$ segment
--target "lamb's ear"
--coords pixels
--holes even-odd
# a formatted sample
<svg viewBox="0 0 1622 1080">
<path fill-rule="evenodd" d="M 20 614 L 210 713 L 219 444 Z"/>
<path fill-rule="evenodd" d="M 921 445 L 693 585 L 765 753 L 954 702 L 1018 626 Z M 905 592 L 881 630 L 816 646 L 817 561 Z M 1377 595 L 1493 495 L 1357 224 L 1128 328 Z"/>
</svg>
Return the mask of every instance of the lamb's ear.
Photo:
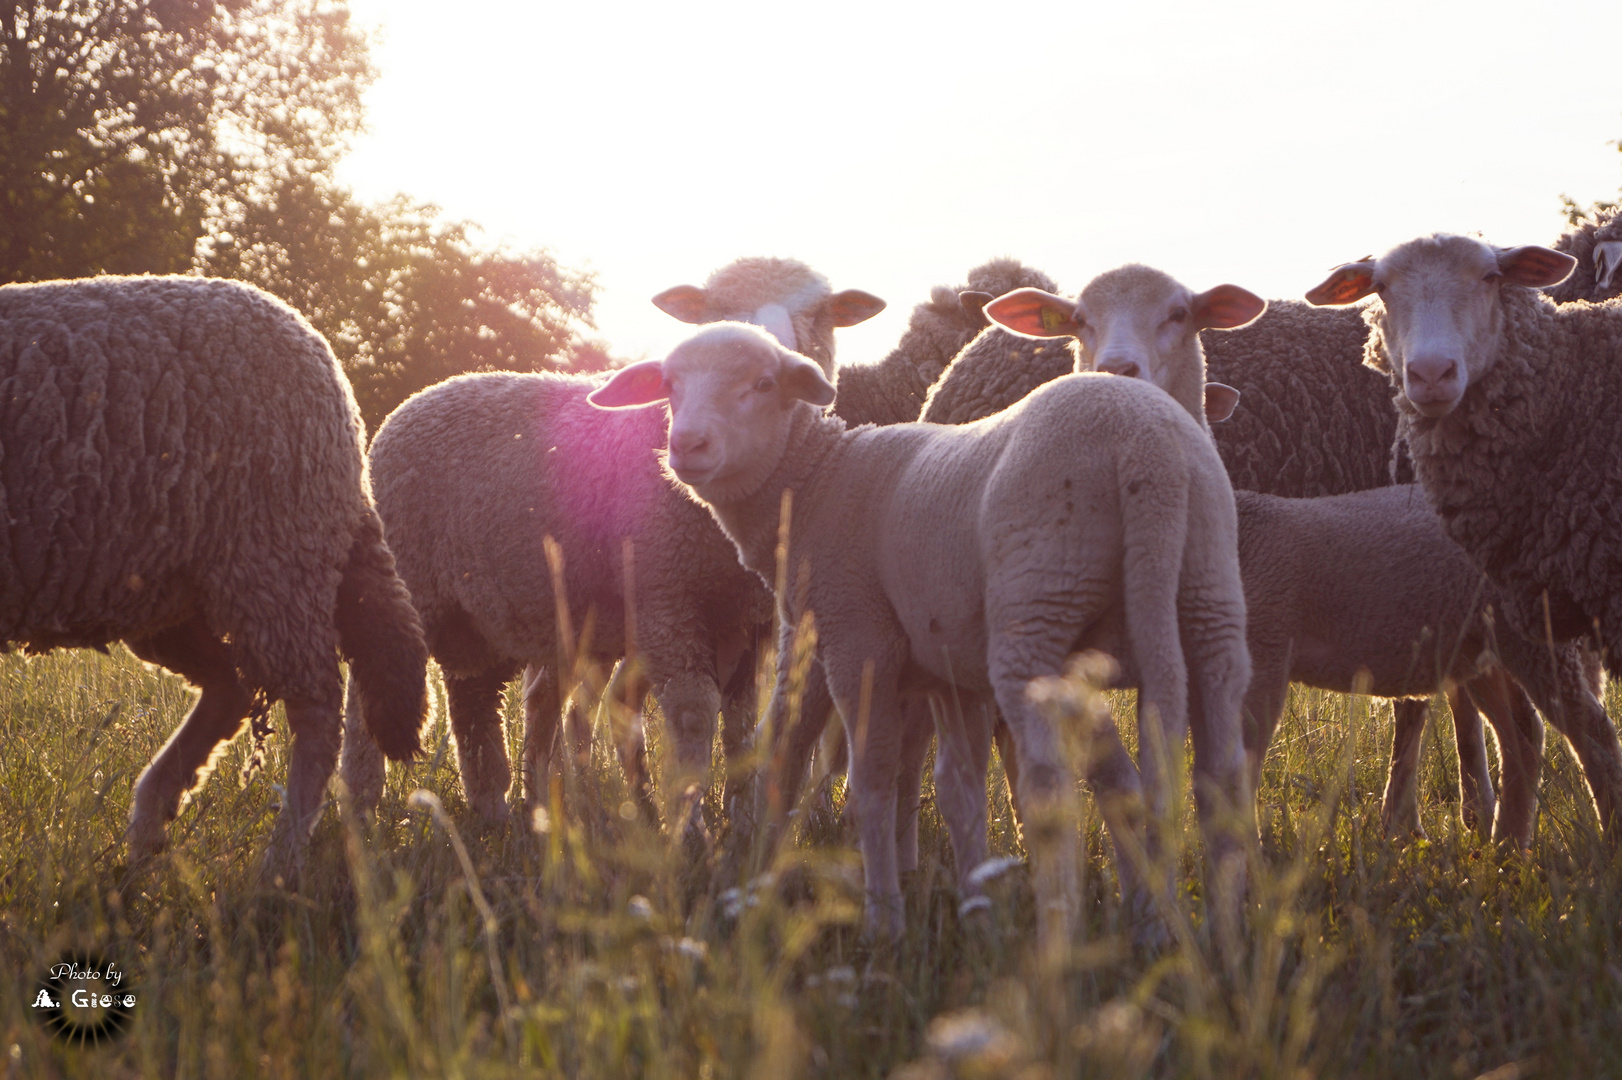
<svg viewBox="0 0 1622 1080">
<path fill-rule="evenodd" d="M 1498 268 L 1507 283 L 1534 288 L 1547 288 L 1564 281 L 1578 264 L 1574 257 L 1542 246 L 1529 245 L 1510 249 L 1496 249 Z"/>
<path fill-rule="evenodd" d="M 828 309 L 833 317 L 833 325 L 837 327 L 847 327 L 861 323 L 883 311 L 887 305 L 885 301 L 864 291 L 851 289 L 832 295 L 828 301 Z"/>
<path fill-rule="evenodd" d="M 1204 409 L 1208 422 L 1215 423 L 1225 421 L 1230 418 L 1240 397 L 1240 391 L 1228 385 L 1214 382 L 1207 382 L 1205 386 L 1204 401 Z"/>
<path fill-rule="evenodd" d="M 989 320 L 1006 329 L 1023 336 L 1038 338 L 1077 336 L 1082 325 L 1074 319 L 1078 303 L 1036 288 L 1027 287 L 1015 290 L 987 303 L 983 310 Z"/>
<path fill-rule="evenodd" d="M 976 290 L 965 290 L 958 293 L 959 307 L 964 314 L 983 326 L 989 324 L 989 320 L 986 316 L 984 310 L 987 305 L 995 299 L 994 295 L 987 292 Z"/>
<path fill-rule="evenodd" d="M 664 382 L 661 364 L 659 360 L 646 360 L 620 369 L 604 384 L 588 394 L 587 400 L 597 408 L 614 409 L 642 407 L 668 398 L 669 390 Z"/>
<path fill-rule="evenodd" d="M 1592 254 L 1597 287 L 1602 290 L 1610 290 L 1613 279 L 1622 268 L 1622 241 L 1605 241 L 1595 245 Z"/>
<path fill-rule="evenodd" d="M 1311 303 L 1318 306 L 1351 304 L 1374 292 L 1375 262 L 1369 258 L 1355 262 L 1343 264 L 1332 271 L 1328 278 L 1305 294 L 1305 298 Z"/>
<path fill-rule="evenodd" d="M 825 376 L 820 366 L 799 354 L 781 350 L 782 364 L 779 374 L 781 385 L 793 399 L 803 400 L 820 407 L 830 404 L 835 398 L 835 387 Z"/>
<path fill-rule="evenodd" d="M 708 321 L 707 298 L 704 290 L 696 286 L 688 285 L 680 285 L 664 291 L 653 297 L 653 303 L 660 309 L 684 322 L 698 324 Z"/>
<path fill-rule="evenodd" d="M 1245 326 L 1257 318 L 1266 310 L 1266 301 L 1236 285 L 1223 284 L 1192 297 L 1191 311 L 1197 329 L 1231 329 Z"/>
</svg>

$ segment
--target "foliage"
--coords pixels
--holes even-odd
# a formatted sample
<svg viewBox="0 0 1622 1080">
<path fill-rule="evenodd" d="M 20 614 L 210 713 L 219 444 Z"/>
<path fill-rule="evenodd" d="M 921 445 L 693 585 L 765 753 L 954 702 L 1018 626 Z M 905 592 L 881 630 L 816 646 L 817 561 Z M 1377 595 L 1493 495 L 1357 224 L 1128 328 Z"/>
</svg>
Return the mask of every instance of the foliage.
<svg viewBox="0 0 1622 1080">
<path fill-rule="evenodd" d="M 437 208 L 403 198 L 365 206 L 332 180 L 332 170 L 363 123 L 361 93 L 373 76 L 366 40 L 340 0 L 70 0 L 0 5 L 0 282 L 119 273 L 199 272 L 251 281 L 299 307 L 330 340 L 353 380 L 368 423 L 373 427 L 407 394 L 460 371 L 499 368 L 541 369 L 566 365 L 580 328 L 590 326 L 591 279 L 560 267 L 544 252 L 514 252 L 477 246 L 473 225 L 440 221 Z"/>
<path fill-rule="evenodd" d="M 908 935 L 895 950 L 870 950 L 856 936 L 861 884 L 854 854 L 821 824 L 746 881 L 695 871 L 681 845 L 632 819 L 611 749 L 599 742 L 587 773 L 560 786 L 539 828 L 481 829 L 460 806 L 439 687 L 427 761 L 393 773 L 375 825 L 359 825 L 330 808 L 316 831 L 302 894 L 264 889 L 255 878 L 285 760 L 277 740 L 261 781 L 239 785 L 240 739 L 170 829 L 171 851 L 146 868 L 125 872 L 119 838 L 134 777 L 180 718 L 189 696 L 178 679 L 145 669 L 119 647 L 110 658 L 87 652 L 0 661 L 0 946 L 0 1063 L 12 1076 L 324 1076 L 983 1077 L 1617 1075 L 1620 1071 L 1622 889 L 1568 753 L 1552 741 L 1540 829 L 1530 857 L 1497 850 L 1463 829 L 1450 798 L 1457 776 L 1433 724 L 1420 788 L 1428 840 L 1393 846 L 1381 836 L 1378 801 L 1391 722 L 1362 699 L 1295 688 L 1263 779 L 1263 841 L 1252 864 L 1250 945 L 1235 964 L 1222 961 L 1203 936 L 1197 849 L 1182 855 L 1179 943 L 1156 955 L 1134 946 L 1095 815 L 1082 811 L 1089 901 L 1083 937 L 1062 957 L 1036 955 L 1031 889 L 1021 866 L 993 882 L 989 920 L 966 924 L 957 918 L 949 847 L 926 790 L 919 871 L 907 881 Z M 99 949 L 122 962 L 141 997 L 131 1029 L 118 1043 L 79 1050 L 50 1041 L 26 1006 L 43 964 L 72 947 Z M 1006 801 L 994 781 L 993 854 L 1019 855 Z M 420 785 L 444 798 L 445 819 L 409 796 Z M 521 703 L 513 691 L 505 709 L 516 742 Z"/>
</svg>

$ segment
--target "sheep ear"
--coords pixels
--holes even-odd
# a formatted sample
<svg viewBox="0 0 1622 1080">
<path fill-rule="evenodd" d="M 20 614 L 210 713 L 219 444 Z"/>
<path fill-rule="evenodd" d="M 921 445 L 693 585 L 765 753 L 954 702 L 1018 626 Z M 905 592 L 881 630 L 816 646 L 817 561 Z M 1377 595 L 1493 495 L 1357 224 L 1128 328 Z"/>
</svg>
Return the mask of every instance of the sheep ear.
<svg viewBox="0 0 1622 1080">
<path fill-rule="evenodd" d="M 1372 260 L 1367 259 L 1338 266 L 1326 280 L 1307 292 L 1304 297 L 1311 303 L 1318 306 L 1351 304 L 1373 292 L 1375 264 Z"/>
<path fill-rule="evenodd" d="M 1241 395 L 1238 390 L 1228 385 L 1209 381 L 1205 386 L 1204 401 L 1204 409 L 1208 422 L 1216 423 L 1228 420 L 1231 416 Z"/>
<path fill-rule="evenodd" d="M 1613 279 L 1622 265 L 1622 241 L 1605 241 L 1595 245 L 1593 252 L 1594 270 L 1597 287 L 1602 290 L 1610 290 Z"/>
<path fill-rule="evenodd" d="M 660 309 L 684 322 L 698 324 L 706 322 L 708 318 L 707 296 L 703 289 L 690 285 L 681 285 L 666 290 L 655 296 L 652 302 Z"/>
<path fill-rule="evenodd" d="M 963 313 L 983 325 L 989 324 L 989 320 L 984 313 L 984 308 L 995 298 L 993 294 L 977 290 L 965 290 L 958 293 L 959 306 Z"/>
<path fill-rule="evenodd" d="M 1257 318 L 1266 310 L 1266 301 L 1236 285 L 1223 284 L 1193 297 L 1191 308 L 1197 329 L 1231 329 L 1245 326 Z"/>
<path fill-rule="evenodd" d="M 587 399 L 595 407 L 606 409 L 636 408 L 664 400 L 669 396 L 669 388 L 665 385 L 660 360 L 647 360 L 620 369 L 604 384 L 588 394 Z"/>
<path fill-rule="evenodd" d="M 1545 288 L 1558 284 L 1569 276 L 1578 263 L 1574 257 L 1542 246 L 1529 245 L 1510 249 L 1497 249 L 1497 265 L 1507 283 L 1534 288 Z"/>
<path fill-rule="evenodd" d="M 1006 329 L 1027 337 L 1046 338 L 1078 335 L 1082 325 L 1074 319 L 1078 303 L 1039 289 L 1027 287 L 1015 290 L 987 303 L 983 310 L 989 320 Z"/>
<path fill-rule="evenodd" d="M 864 291 L 852 289 L 835 294 L 828 299 L 827 307 L 833 318 L 833 325 L 837 327 L 847 327 L 861 323 L 883 311 L 887 305 L 885 301 Z"/>
<path fill-rule="evenodd" d="M 835 397 L 835 387 L 825 376 L 820 366 L 796 353 L 784 351 L 780 373 L 780 383 L 793 398 L 806 401 L 819 407 L 831 404 Z"/>
</svg>

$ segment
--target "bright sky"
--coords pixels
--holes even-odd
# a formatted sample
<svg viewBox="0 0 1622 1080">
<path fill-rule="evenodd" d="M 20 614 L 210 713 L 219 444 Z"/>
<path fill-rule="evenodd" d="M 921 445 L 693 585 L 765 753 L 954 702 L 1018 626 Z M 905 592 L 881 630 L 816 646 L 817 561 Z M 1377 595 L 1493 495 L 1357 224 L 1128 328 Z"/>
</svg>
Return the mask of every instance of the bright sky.
<svg viewBox="0 0 1622 1080">
<path fill-rule="evenodd" d="M 913 305 L 991 256 L 1012 255 L 1049 273 L 1072 295 L 1097 273 L 1130 260 L 1161 267 L 1197 290 L 1228 280 L 1267 297 L 1298 297 L 1335 265 L 1432 231 L 1474 232 L 1497 244 L 1551 243 L 1563 229 L 1558 197 L 1615 198 L 1622 183 L 1622 90 L 1612 45 L 1617 0 L 1316 3 L 1146 3 L 900 4 L 819 0 L 801 4 L 349 0 L 356 20 L 379 30 L 373 56 L 382 74 L 367 98 L 369 128 L 340 174 L 365 199 L 404 191 L 519 247 L 546 246 L 561 262 L 597 272 L 599 333 L 617 356 L 660 355 L 689 331 L 648 303 L 651 295 L 745 255 L 797 256 L 826 275 L 835 289 L 865 288 L 890 302 L 884 315 L 840 335 L 840 361 L 879 360 L 895 342 Z"/>
</svg>

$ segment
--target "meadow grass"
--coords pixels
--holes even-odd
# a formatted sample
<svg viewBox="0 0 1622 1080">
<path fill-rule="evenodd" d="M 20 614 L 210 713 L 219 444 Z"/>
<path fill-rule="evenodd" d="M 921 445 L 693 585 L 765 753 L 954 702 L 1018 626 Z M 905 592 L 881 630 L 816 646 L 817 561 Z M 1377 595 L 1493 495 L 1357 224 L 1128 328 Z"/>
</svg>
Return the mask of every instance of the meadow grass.
<svg viewBox="0 0 1622 1080">
<path fill-rule="evenodd" d="M 1450 725 L 1432 723 L 1419 790 L 1427 839 L 1394 846 L 1381 833 L 1379 803 L 1390 740 L 1390 707 L 1360 697 L 1294 689 L 1263 777 L 1260 844 L 1251 855 L 1249 932 L 1238 956 L 1213 948 L 1202 918 L 1198 831 L 1188 819 L 1169 949 L 1143 951 L 1117 898 L 1106 841 L 1090 799 L 1076 801 L 1086 855 L 1084 930 L 1062 955 L 1038 954 L 1028 873 L 1017 863 L 990 884 L 990 915 L 959 920 L 950 848 L 926 783 L 918 870 L 904 881 L 908 932 L 897 946 L 874 949 L 861 940 L 861 862 L 828 814 L 809 807 L 797 841 L 747 873 L 696 861 L 681 842 L 639 821 L 611 753 L 599 744 L 589 767 L 553 786 L 548 813 L 504 828 L 480 828 L 463 809 L 437 681 L 426 760 L 392 772 L 376 821 L 361 823 L 331 804 L 317 828 L 299 893 L 264 887 L 255 872 L 274 817 L 285 744 L 273 738 L 262 773 L 243 785 L 246 739 L 237 740 L 170 829 L 170 851 L 144 867 L 126 868 L 121 840 L 133 781 L 190 704 L 184 683 L 115 650 L 0 657 L 0 1061 L 7 1076 L 410 1076 L 726 1077 L 1373 1076 L 1622 1076 L 1622 876 L 1602 843 L 1577 767 L 1553 736 L 1537 836 L 1529 858 L 1482 843 L 1458 821 Z M 124 968 L 139 1000 L 129 1030 L 115 1042 L 78 1048 L 51 1039 L 29 1009 L 39 979 L 60 954 L 94 948 Z M 992 855 L 1022 855 L 999 771 L 992 777 Z M 718 780 L 705 802 L 723 844 L 730 839 Z M 506 719 L 516 755 L 519 705 L 509 693 Z M 1114 695 L 1116 716 L 1131 717 L 1130 696 Z M 657 721 L 650 755 L 662 760 Z"/>
</svg>

